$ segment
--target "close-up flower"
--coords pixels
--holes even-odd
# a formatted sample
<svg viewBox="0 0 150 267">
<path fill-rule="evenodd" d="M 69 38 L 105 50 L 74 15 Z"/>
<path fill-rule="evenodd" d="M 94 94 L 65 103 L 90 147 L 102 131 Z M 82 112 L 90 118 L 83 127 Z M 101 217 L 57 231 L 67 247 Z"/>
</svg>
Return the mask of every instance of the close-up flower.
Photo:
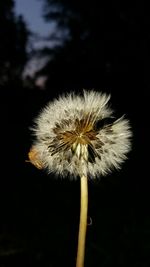
<svg viewBox="0 0 150 267">
<path fill-rule="evenodd" d="M 48 173 L 52 172 L 62 176 L 67 176 L 75 178 L 80 177 L 81 188 L 80 213 L 80 219 L 78 237 L 78 245 L 77 252 L 76 267 L 84 267 L 85 247 L 87 223 L 88 199 L 88 178 L 94 178 L 108 173 L 114 168 L 118 169 L 123 161 L 126 159 L 126 155 L 129 151 L 131 147 L 130 137 L 132 136 L 128 120 L 123 117 L 116 119 L 113 111 L 108 105 L 110 95 L 93 91 L 86 91 L 84 90 L 82 95 L 78 95 L 71 93 L 60 97 L 52 102 L 49 102 L 45 108 L 40 112 L 35 121 L 35 124 L 32 130 L 34 130 L 35 140 L 29 152 L 29 161 L 39 169 L 47 169 Z"/>
<path fill-rule="evenodd" d="M 94 178 L 103 175 L 105 175 L 114 168 L 118 169 L 126 158 L 126 155 L 131 147 L 130 139 L 131 135 L 130 125 L 127 119 L 123 117 L 115 119 L 113 110 L 109 107 L 108 102 L 110 98 L 110 95 L 93 91 L 86 91 L 84 90 L 82 95 L 78 95 L 71 93 L 60 97 L 52 102 L 49 102 L 43 110 L 39 114 L 35 120 L 34 130 L 35 140 L 29 156 L 31 162 L 40 168 L 46 168 L 49 173 L 52 172 L 62 176 L 78 177 L 83 173 L 87 174 L 89 178 Z M 36 154 L 32 152 L 36 150 Z"/>
</svg>

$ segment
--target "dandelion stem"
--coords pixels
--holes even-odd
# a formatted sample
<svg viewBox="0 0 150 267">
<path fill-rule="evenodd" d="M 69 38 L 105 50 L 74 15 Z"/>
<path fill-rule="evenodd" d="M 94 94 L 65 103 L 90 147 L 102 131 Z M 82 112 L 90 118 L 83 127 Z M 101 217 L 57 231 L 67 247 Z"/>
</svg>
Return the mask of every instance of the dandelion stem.
<svg viewBox="0 0 150 267">
<path fill-rule="evenodd" d="M 87 220 L 88 202 L 88 184 L 87 177 L 84 175 L 82 175 L 80 181 L 81 179 L 81 194 L 80 211 L 80 221 L 79 228 L 78 241 L 77 256 L 76 267 L 83 267 L 84 265 L 85 247 L 86 234 L 87 224 Z"/>
</svg>

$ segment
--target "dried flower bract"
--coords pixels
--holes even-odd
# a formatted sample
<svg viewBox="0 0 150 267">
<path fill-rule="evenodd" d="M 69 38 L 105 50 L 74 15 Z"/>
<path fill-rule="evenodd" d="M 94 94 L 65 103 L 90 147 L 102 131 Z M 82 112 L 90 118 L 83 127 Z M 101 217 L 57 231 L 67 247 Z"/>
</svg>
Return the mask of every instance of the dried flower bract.
<svg viewBox="0 0 150 267">
<path fill-rule="evenodd" d="M 128 120 L 123 117 L 116 120 L 113 115 L 113 112 L 107 104 L 111 96 L 104 93 L 97 92 L 93 91 L 83 91 L 82 95 L 76 95 L 73 93 L 63 96 L 47 104 L 47 105 L 37 117 L 35 121 L 35 126 L 33 130 L 36 138 L 30 153 L 33 156 L 31 162 L 36 166 L 40 168 L 46 168 L 50 172 L 54 172 L 63 176 L 70 174 L 72 178 L 84 174 L 89 174 L 89 177 L 95 177 L 106 174 L 114 168 L 120 168 L 121 163 L 126 159 L 126 155 L 129 151 L 131 147 L 130 138 L 132 134 Z M 31 153 L 33 149 L 35 153 Z"/>
</svg>

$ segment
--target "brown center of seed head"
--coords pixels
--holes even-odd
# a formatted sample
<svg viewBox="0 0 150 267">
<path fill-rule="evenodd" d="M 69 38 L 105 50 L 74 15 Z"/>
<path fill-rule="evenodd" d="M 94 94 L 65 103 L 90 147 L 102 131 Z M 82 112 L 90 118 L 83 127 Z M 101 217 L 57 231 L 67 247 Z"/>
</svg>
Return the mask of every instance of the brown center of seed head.
<svg viewBox="0 0 150 267">
<path fill-rule="evenodd" d="M 76 118 L 74 124 L 74 129 L 70 130 L 65 130 L 65 126 L 69 126 L 70 122 L 71 121 L 67 120 L 62 121 L 59 125 L 58 122 L 53 130 L 56 136 L 55 137 L 49 145 L 49 149 L 51 153 L 51 155 L 53 155 L 59 152 L 63 152 L 68 150 L 71 149 L 74 153 L 78 145 L 83 146 L 90 146 L 93 151 L 93 146 L 90 142 L 99 139 L 96 137 L 97 133 L 94 128 L 93 125 L 94 125 L 94 121 L 92 116 L 91 114 L 85 116 L 81 119 Z"/>
<path fill-rule="evenodd" d="M 83 145 L 89 144 L 92 140 L 96 140 L 97 139 L 96 134 L 97 136 L 97 132 L 93 129 L 93 125 L 91 121 L 89 120 L 88 116 L 84 116 L 86 117 L 80 120 L 78 119 L 75 120 L 75 129 L 71 131 L 66 131 L 62 133 L 58 133 L 58 137 L 62 138 L 64 142 L 72 144 L 73 143 L 77 143 Z"/>
</svg>

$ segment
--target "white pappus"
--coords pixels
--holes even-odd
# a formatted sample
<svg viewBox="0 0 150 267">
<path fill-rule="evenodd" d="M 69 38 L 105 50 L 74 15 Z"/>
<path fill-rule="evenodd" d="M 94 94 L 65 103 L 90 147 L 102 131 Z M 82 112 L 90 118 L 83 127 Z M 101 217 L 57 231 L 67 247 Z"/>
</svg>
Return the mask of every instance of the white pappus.
<svg viewBox="0 0 150 267">
<path fill-rule="evenodd" d="M 110 98 L 110 95 L 92 90 L 88 91 L 83 89 L 83 94 L 79 95 L 72 93 L 61 96 L 53 101 L 48 103 L 45 108 L 44 107 L 35 120 L 35 124 L 32 130 L 34 134 L 35 138 L 33 145 L 29 153 L 29 160 L 38 168 L 46 168 L 49 173 L 52 172 L 65 177 L 69 174 L 70 178 L 75 178 L 83 174 L 88 175 L 89 178 L 95 178 L 108 173 L 114 168 L 118 169 L 127 157 L 127 153 L 131 150 L 131 141 L 132 133 L 129 121 L 123 117 L 115 119 L 112 109 L 109 107 L 108 102 Z"/>
</svg>

